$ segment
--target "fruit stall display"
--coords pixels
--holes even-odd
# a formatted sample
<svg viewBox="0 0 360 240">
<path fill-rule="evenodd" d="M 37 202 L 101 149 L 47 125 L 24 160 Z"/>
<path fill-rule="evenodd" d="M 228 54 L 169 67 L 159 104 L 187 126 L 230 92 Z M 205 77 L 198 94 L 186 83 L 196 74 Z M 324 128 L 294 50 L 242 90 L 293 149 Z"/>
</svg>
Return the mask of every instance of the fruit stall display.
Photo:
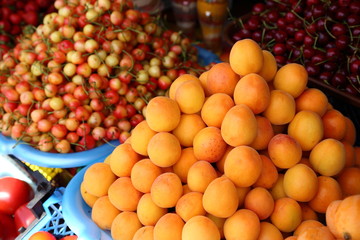
<svg viewBox="0 0 360 240">
<path fill-rule="evenodd" d="M 243 239 L 286 239 L 311 240 L 359 239 L 360 195 L 360 147 L 355 145 L 356 131 L 354 123 L 330 104 L 325 93 L 317 88 L 308 88 L 308 73 L 303 65 L 296 63 L 288 63 L 279 68 L 274 55 L 266 50 L 262 50 L 258 43 L 250 39 L 236 41 L 231 49 L 228 62 L 217 63 L 198 77 L 190 74 L 181 75 L 172 83 L 167 96 L 156 96 L 149 101 L 144 120 L 133 129 L 129 138 L 102 161 L 90 165 L 71 181 L 65 193 L 64 216 L 76 232 L 88 239 L 97 238 L 127 240 L 150 239 L 198 240 Z M 93 221 L 90 231 L 82 224 Z"/>
<path fill-rule="evenodd" d="M 180 33 L 166 28 L 160 18 L 135 10 L 132 1 L 81 1 L 77 0 L 69 1 L 58 0 L 54 2 L 55 11 L 44 16 L 42 23 L 31 33 L 22 34 L 15 47 L 5 54 L 0 62 L 0 81 L 1 85 L 0 104 L 0 125 L 2 135 L 16 141 L 13 147 L 26 144 L 40 152 L 55 153 L 75 153 L 87 151 L 109 143 L 112 147 L 123 142 L 129 137 L 131 129 L 144 119 L 143 115 L 148 101 L 155 96 L 164 95 L 173 80 L 181 74 L 190 73 L 198 76 L 204 70 L 198 62 L 198 49 L 193 45 L 191 40 Z M 114 140 L 118 144 L 110 144 Z"/>
<path fill-rule="evenodd" d="M 250 12 L 240 17 L 236 17 L 227 27 L 226 40 L 230 46 L 237 40 L 245 38 L 251 38 L 261 44 L 263 48 L 272 52 L 278 64 L 283 65 L 290 62 L 301 63 L 307 69 L 312 84 L 329 92 L 334 92 L 338 98 L 342 97 L 359 107 L 360 103 L 360 57 L 359 53 L 360 41 L 360 1 L 349 1 L 336 0 L 322 1 L 316 0 L 296 1 L 283 1 L 267 0 L 262 2 L 254 4 Z"/>
</svg>

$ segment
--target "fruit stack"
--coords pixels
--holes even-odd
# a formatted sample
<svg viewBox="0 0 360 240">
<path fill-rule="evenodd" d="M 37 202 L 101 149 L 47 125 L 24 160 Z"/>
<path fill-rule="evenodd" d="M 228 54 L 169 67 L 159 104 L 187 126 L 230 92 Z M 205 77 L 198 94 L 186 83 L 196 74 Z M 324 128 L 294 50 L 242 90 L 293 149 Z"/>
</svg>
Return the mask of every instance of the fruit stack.
<svg viewBox="0 0 360 240">
<path fill-rule="evenodd" d="M 109 230 L 113 239 L 126 240 L 152 239 L 163 240 L 276 239 L 321 239 L 325 240 L 344 239 L 360 239 L 360 191 L 358 183 L 360 179 L 360 148 L 354 145 L 356 134 L 353 122 L 331 106 L 322 90 L 307 87 L 308 73 L 302 65 L 290 62 L 278 69 L 275 56 L 250 39 L 236 41 L 230 50 L 229 63 L 217 63 L 198 77 L 190 74 L 180 75 L 171 85 L 167 96 L 158 96 L 151 99 L 146 108 L 145 119 L 132 130 L 130 138 L 116 148 L 104 161 L 93 164 L 87 168 L 81 183 L 80 191 L 84 201 L 92 208 L 91 219 L 103 230 Z"/>
<path fill-rule="evenodd" d="M 339 89 L 341 92 L 355 96 L 359 99 L 360 93 L 360 83 L 359 79 L 360 69 L 359 41 L 360 35 L 360 1 L 355 1 L 331 0 L 327 1 L 313 0 L 300 1 L 296 0 L 268 0 L 254 5 L 251 12 L 243 17 L 234 20 L 235 26 L 229 28 L 228 39 L 231 44 L 240 39 L 251 38 L 261 44 L 263 48 L 271 51 L 274 55 L 278 63 L 282 65 L 291 62 L 296 62 L 304 65 L 310 77 L 319 82 L 331 87 L 331 89 Z"/>
</svg>

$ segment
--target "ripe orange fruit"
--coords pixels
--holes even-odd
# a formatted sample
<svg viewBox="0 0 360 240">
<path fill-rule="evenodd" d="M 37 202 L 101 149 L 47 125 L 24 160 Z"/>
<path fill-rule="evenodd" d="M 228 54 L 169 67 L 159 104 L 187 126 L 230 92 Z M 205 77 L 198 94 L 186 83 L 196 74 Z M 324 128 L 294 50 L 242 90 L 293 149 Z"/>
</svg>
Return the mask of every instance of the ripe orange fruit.
<svg viewBox="0 0 360 240">
<path fill-rule="evenodd" d="M 190 80 L 199 81 L 199 83 L 201 83 L 199 78 L 191 74 L 182 74 L 174 80 L 170 86 L 169 91 L 169 98 L 172 98 L 170 99 L 175 100 L 175 95 L 178 87 L 183 83 Z M 205 76 L 205 75 L 201 77 L 204 78 Z"/>
<path fill-rule="evenodd" d="M 255 213 L 256 213 L 260 220 L 264 220 L 270 216 L 274 208 L 274 200 L 272 196 L 268 190 L 264 188 L 260 187 L 255 187 L 248 192 L 245 197 L 244 204 L 244 208 L 251 210 Z"/>
<path fill-rule="evenodd" d="M 182 233 L 183 227 L 185 223 L 179 215 L 175 213 L 167 213 L 159 219 L 154 228 L 153 234 L 154 240 L 170 240 L 168 239 L 177 240 L 182 240 Z"/>
<path fill-rule="evenodd" d="M 225 220 L 224 227 L 224 233 L 225 239 L 242 239 L 246 240 L 257 239 L 260 233 L 260 221 L 257 215 L 253 211 L 246 209 L 239 209 L 231 216 Z"/>
<path fill-rule="evenodd" d="M 286 169 L 292 167 L 300 161 L 302 157 L 302 151 L 301 146 L 296 139 L 287 134 L 277 134 L 269 141 L 268 148 L 268 153 L 270 158 L 273 162 L 275 166 L 279 168 Z"/>
<path fill-rule="evenodd" d="M 235 104 L 245 104 L 252 110 L 254 114 L 258 114 L 262 112 L 266 109 L 270 102 L 270 91 L 267 83 L 264 78 L 259 75 L 255 73 L 251 73 L 242 77 L 237 83 L 234 90 L 234 96 L 233 96 Z"/>
<path fill-rule="evenodd" d="M 258 115 L 255 116 L 257 123 L 257 134 L 255 138 L 251 144 L 248 145 L 250 146 L 257 150 L 265 150 L 267 147 L 269 142 L 274 135 L 274 131 L 270 121 L 266 118 L 262 116 Z"/>
<path fill-rule="evenodd" d="M 355 145 L 356 137 L 356 128 L 354 123 L 350 118 L 345 116 L 346 124 L 346 131 L 344 136 L 342 140 L 343 141 L 347 142 L 351 145 Z"/>
<path fill-rule="evenodd" d="M 303 110 L 296 113 L 296 114 L 288 126 L 288 134 L 299 142 L 303 151 L 310 151 L 316 144 L 322 140 L 324 134 L 323 123 L 319 115 L 315 112 L 306 110 Z"/>
<path fill-rule="evenodd" d="M 279 172 L 277 180 L 273 186 L 270 190 L 271 195 L 273 196 L 274 200 L 276 200 L 280 198 L 287 197 L 284 190 L 283 184 L 284 178 L 284 174 L 280 173 Z"/>
<path fill-rule="evenodd" d="M 143 194 L 138 203 L 136 211 L 138 218 L 142 225 L 155 226 L 155 225 L 160 218 L 168 212 L 168 208 L 162 208 L 156 205 L 152 200 L 150 192 L 145 194 L 144 195 Z"/>
<path fill-rule="evenodd" d="M 197 240 L 201 239 L 206 240 L 220 240 L 220 233 L 217 226 L 215 224 L 212 220 L 205 216 L 199 215 L 198 215 L 191 218 L 187 221 L 183 227 L 182 234 L 182 240 Z"/>
<path fill-rule="evenodd" d="M 175 94 L 175 100 L 177 103 L 179 107 L 181 112 L 187 114 L 192 114 L 196 113 L 200 111 L 204 103 L 205 99 L 205 94 L 204 90 L 199 81 L 200 80 L 189 80 L 191 81 L 186 81 L 178 86 L 176 91 Z"/>
<path fill-rule="evenodd" d="M 294 236 L 298 236 L 299 235 L 306 229 L 310 227 L 321 227 L 325 225 L 323 224 L 319 221 L 315 220 L 304 220 L 306 221 L 302 221 L 296 229 L 293 234 Z"/>
<path fill-rule="evenodd" d="M 187 183 L 190 190 L 198 192 L 204 193 L 208 186 L 213 180 L 217 178 L 217 173 L 213 166 L 207 161 L 199 160 L 201 161 L 197 161 L 189 168 L 187 176 Z"/>
<path fill-rule="evenodd" d="M 121 211 L 114 206 L 110 201 L 108 196 L 106 194 L 105 196 L 99 197 L 95 202 L 92 208 L 91 217 L 91 218 L 95 223 L 98 227 L 104 230 L 110 230 L 111 228 L 112 223 L 115 218 Z"/>
<path fill-rule="evenodd" d="M 204 193 L 202 200 L 203 206 L 206 212 L 220 218 L 227 218 L 234 214 L 238 207 L 238 195 L 237 190 L 235 186 L 231 180 L 225 176 L 222 176 L 215 179 L 209 184 Z M 221 199 L 218 194 L 220 191 L 222 194 Z"/>
<path fill-rule="evenodd" d="M 102 162 L 100 162 L 92 165 L 87 169 L 84 175 L 83 184 L 84 189 L 90 194 L 94 196 L 99 197 L 106 195 L 107 195 L 110 185 L 116 180 L 116 176 L 111 170 L 110 165 Z M 98 180 L 101 179 L 101 181 Z"/>
<path fill-rule="evenodd" d="M 84 189 L 84 184 L 85 183 L 81 182 L 80 187 L 80 192 L 82 197 L 86 204 L 90 207 L 92 207 L 97 199 L 99 198 L 87 192 L 85 188 Z"/>
<path fill-rule="evenodd" d="M 222 122 L 221 127 L 221 133 L 222 137 L 226 143 L 232 146 L 248 145 L 252 143 L 256 137 L 257 133 L 257 122 L 255 116 L 251 110 L 247 105 L 243 104 L 239 104 L 232 107 L 226 114 Z"/>
<path fill-rule="evenodd" d="M 183 148 L 181 152 L 181 155 L 179 159 L 172 167 L 175 174 L 178 175 L 182 182 L 183 183 L 187 183 L 187 180 L 188 172 L 190 168 L 198 159 L 196 158 L 192 147 L 188 147 L 190 148 Z"/>
<path fill-rule="evenodd" d="M 257 151 L 252 148 L 244 145 L 236 147 L 229 152 L 225 160 L 224 169 L 224 174 L 231 180 L 232 180 L 237 187 L 248 187 L 254 184 L 260 176 L 262 168 L 262 160 L 260 156 Z"/>
<path fill-rule="evenodd" d="M 341 140 L 345 137 L 346 129 L 347 125 L 345 117 L 341 112 L 335 109 L 329 109 L 322 117 L 322 118 L 324 129 L 324 138 L 333 138 L 337 140 Z"/>
<path fill-rule="evenodd" d="M 120 177 L 109 187 L 108 194 L 110 202 L 118 209 L 122 211 L 135 211 L 137 207 L 137 205 L 142 195 L 142 193 L 136 189 L 134 187 L 131 181 L 130 177 Z"/>
<path fill-rule="evenodd" d="M 149 127 L 148 122 L 145 120 L 136 125 L 131 132 L 131 141 L 130 143 L 133 150 L 137 153 L 144 156 L 148 156 L 147 147 L 150 140 L 157 132 L 153 130 Z"/>
<path fill-rule="evenodd" d="M 181 155 L 181 146 L 179 140 L 172 134 L 168 132 L 158 132 L 150 139 L 147 148 L 148 155 L 151 161 L 156 165 L 160 167 L 169 167 L 173 165 L 177 162 Z"/>
<path fill-rule="evenodd" d="M 295 100 L 296 106 L 296 110 L 297 112 L 305 110 L 312 111 L 318 114 L 319 114 L 320 117 L 324 115 L 324 114 L 327 110 L 328 106 L 328 99 L 324 92 L 316 88 L 308 88 L 303 91 L 301 95 L 298 96 Z"/>
<path fill-rule="evenodd" d="M 334 176 L 340 172 L 344 168 L 346 161 L 345 149 L 343 144 L 339 141 L 331 138 L 327 138 L 319 142 L 311 151 L 309 156 L 309 160 L 312 167 L 315 171 L 322 175 L 327 176 Z"/>
<path fill-rule="evenodd" d="M 263 221 L 261 222 L 260 223 L 260 233 L 258 237 L 258 240 L 282 240 L 284 239 L 279 229 L 272 224 L 272 223 L 264 221 Z"/>
<path fill-rule="evenodd" d="M 229 109 L 233 107 L 234 106 L 234 102 L 232 98 L 228 95 L 224 93 L 216 93 L 211 95 L 205 100 L 205 102 L 201 110 L 201 117 L 206 124 L 207 126 L 211 126 L 220 128 L 225 115 Z"/>
<path fill-rule="evenodd" d="M 233 71 L 242 76 L 246 75 L 250 73 L 255 73 L 260 72 L 263 67 L 264 59 L 262 50 L 258 44 L 254 40 L 250 39 L 243 39 L 236 42 L 232 47 L 230 51 L 229 58 L 229 62 Z M 251 59 L 251 61 L 248 60 Z"/>
<path fill-rule="evenodd" d="M 111 237 L 114 239 L 128 240 L 132 240 L 134 236 L 138 229 L 139 229 L 143 226 L 142 225 L 138 218 L 136 213 L 134 212 L 128 211 L 124 211 L 117 215 L 113 221 L 111 228 Z"/>
<path fill-rule="evenodd" d="M 119 177 L 126 176 L 130 176 L 131 170 L 133 167 L 135 163 L 139 161 L 141 157 L 138 153 L 134 151 L 130 143 L 123 143 L 115 148 L 111 154 L 110 162 L 110 166 L 113 173 L 117 175 Z"/>
<path fill-rule="evenodd" d="M 143 159 L 134 164 L 133 168 L 131 170 L 131 176 L 130 174 L 131 181 L 134 187 L 134 188 L 143 193 L 149 193 L 151 188 L 152 183 L 153 183 L 157 176 L 158 176 L 162 173 L 162 169 L 153 163 L 150 159 L 146 158 Z"/>
<path fill-rule="evenodd" d="M 230 96 L 233 96 L 234 91 L 235 87 L 241 77 L 238 74 L 234 72 L 229 63 L 223 62 L 220 63 L 217 63 L 211 67 L 212 68 L 208 71 L 206 84 L 208 92 L 210 93 L 210 95 L 217 93 L 224 93 Z"/>
<path fill-rule="evenodd" d="M 262 169 L 259 177 L 253 185 L 255 187 L 262 187 L 267 189 L 271 189 L 275 184 L 278 178 L 278 171 L 276 167 L 273 163 L 270 158 L 264 155 L 260 154 L 260 156 L 262 160 Z"/>
<path fill-rule="evenodd" d="M 263 77 L 265 81 L 269 82 L 272 81 L 275 76 L 278 69 L 276 60 L 274 56 L 270 51 L 266 50 L 262 50 L 263 56 L 263 65 L 262 69 L 258 72 L 259 75 Z"/>
<path fill-rule="evenodd" d="M 153 240 L 153 238 L 154 226 L 143 226 L 136 231 L 132 240 Z"/>
<path fill-rule="evenodd" d="M 304 66 L 300 64 L 296 63 L 290 63 L 281 67 L 277 72 L 274 78 L 273 83 L 275 89 L 279 89 L 287 92 L 293 96 L 295 98 L 297 98 L 305 89 L 307 85 L 308 81 L 308 74 Z"/>
<path fill-rule="evenodd" d="M 196 134 L 202 129 L 206 126 L 203 120 L 200 116 L 199 114 L 182 114 L 180 118 L 180 121 L 178 125 L 172 132 L 172 134 L 176 136 L 180 143 L 182 147 L 191 147 L 193 144 L 193 140 Z"/>
<path fill-rule="evenodd" d="M 302 214 L 301 208 L 298 202 L 295 200 L 291 198 L 287 197 L 283 197 L 276 200 L 275 201 L 274 211 L 272 213 L 270 217 L 271 223 L 273 223 L 280 231 L 285 232 L 291 232 L 295 230 L 301 222 L 302 220 L 301 212 Z"/>
<path fill-rule="evenodd" d="M 358 167 L 345 167 L 339 174 L 336 178 L 339 184 L 343 194 L 343 198 L 353 195 L 355 195 L 360 194 L 360 183 L 359 185 L 360 179 L 360 168 Z"/>
<path fill-rule="evenodd" d="M 227 147 L 226 143 L 222 137 L 220 128 L 214 127 L 205 127 L 200 130 L 194 137 L 193 142 L 193 148 L 195 156 L 198 160 L 202 160 L 207 161 L 211 163 L 216 162 L 221 159 L 225 152 Z"/>
<path fill-rule="evenodd" d="M 176 204 L 179 199 L 183 194 L 183 190 L 181 181 L 179 177 L 174 173 L 170 172 L 165 172 L 158 176 L 154 181 L 151 187 L 151 191 L 150 191 L 153 202 L 157 205 L 162 208 L 168 208 L 175 207 Z"/>
<path fill-rule="evenodd" d="M 153 98 L 148 102 L 146 110 L 146 115 L 145 117 L 149 127 L 154 131 L 159 132 L 163 131 L 167 132 L 171 131 L 176 128 L 180 120 L 180 113 L 181 115 L 180 109 L 176 101 L 170 98 L 162 96 L 158 96 Z"/>
<path fill-rule="evenodd" d="M 316 173 L 309 167 L 307 165 L 299 163 L 286 170 L 283 183 L 284 187 L 285 194 L 295 200 L 301 202 L 308 202 L 314 197 L 318 190 L 318 181 Z M 301 181 L 298 180 L 301 179 Z"/>
<path fill-rule="evenodd" d="M 318 188 L 317 192 L 313 198 L 308 202 L 308 205 L 314 210 L 319 213 L 325 213 L 328 206 L 332 201 L 338 200 L 342 199 L 342 189 L 340 184 L 334 178 L 326 176 L 318 176 Z"/>
<path fill-rule="evenodd" d="M 270 102 L 268 106 L 263 113 L 263 117 L 264 116 L 269 119 L 270 122 L 275 125 L 283 125 L 288 123 L 292 120 L 295 115 L 296 108 L 295 105 L 295 101 L 292 95 L 283 90 L 272 90 L 270 93 Z"/>
<path fill-rule="evenodd" d="M 183 195 L 177 202 L 175 208 L 175 212 L 186 222 L 193 217 L 199 215 L 205 215 L 206 213 L 202 203 L 203 194 L 199 192 L 190 192 L 188 193 Z"/>
</svg>

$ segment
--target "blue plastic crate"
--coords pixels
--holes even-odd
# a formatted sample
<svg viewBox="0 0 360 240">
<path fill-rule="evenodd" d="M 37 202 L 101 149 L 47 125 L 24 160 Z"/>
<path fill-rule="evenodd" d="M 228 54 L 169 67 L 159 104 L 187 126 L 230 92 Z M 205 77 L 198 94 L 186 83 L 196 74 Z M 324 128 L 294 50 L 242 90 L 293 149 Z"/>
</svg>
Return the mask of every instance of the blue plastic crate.
<svg viewBox="0 0 360 240">
<path fill-rule="evenodd" d="M 46 231 L 53 234 L 54 236 L 59 238 L 70 235 L 75 235 L 68 226 L 63 217 L 62 206 L 63 195 L 66 188 L 62 187 L 56 189 L 50 197 L 43 203 L 44 213 L 40 219 L 29 226 L 27 231 L 17 237 L 18 240 L 26 240 L 30 238 L 33 234 L 39 231 Z"/>
</svg>

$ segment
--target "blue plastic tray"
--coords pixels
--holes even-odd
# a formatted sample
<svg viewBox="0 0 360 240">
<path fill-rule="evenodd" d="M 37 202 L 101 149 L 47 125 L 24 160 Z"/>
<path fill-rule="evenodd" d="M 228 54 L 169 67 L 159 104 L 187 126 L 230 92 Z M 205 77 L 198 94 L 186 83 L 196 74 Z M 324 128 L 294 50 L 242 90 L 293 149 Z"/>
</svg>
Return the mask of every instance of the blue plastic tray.
<svg viewBox="0 0 360 240">
<path fill-rule="evenodd" d="M 115 140 L 110 142 L 110 144 L 104 144 L 100 146 L 93 149 L 81 152 L 62 154 L 64 153 L 50 153 L 41 151 L 34 148 L 24 143 L 19 143 L 15 140 L 0 134 L 0 154 L 13 155 L 22 161 L 27 162 L 31 164 L 43 167 L 58 168 L 70 168 L 75 167 L 86 166 L 96 161 L 105 159 L 110 153 L 114 150 L 115 146 L 119 145 L 119 141 Z"/>
<path fill-rule="evenodd" d="M 91 166 L 89 165 L 76 174 L 71 180 L 68 184 L 65 190 L 63 197 L 62 205 L 63 209 L 63 216 L 65 221 L 72 231 L 82 240 L 92 240 L 96 239 L 107 240 L 112 240 L 111 236 L 110 231 L 105 231 L 101 229 L 92 221 L 91 216 L 91 208 L 86 204 L 82 198 L 80 191 L 80 186 L 84 176 L 86 169 Z"/>
</svg>

